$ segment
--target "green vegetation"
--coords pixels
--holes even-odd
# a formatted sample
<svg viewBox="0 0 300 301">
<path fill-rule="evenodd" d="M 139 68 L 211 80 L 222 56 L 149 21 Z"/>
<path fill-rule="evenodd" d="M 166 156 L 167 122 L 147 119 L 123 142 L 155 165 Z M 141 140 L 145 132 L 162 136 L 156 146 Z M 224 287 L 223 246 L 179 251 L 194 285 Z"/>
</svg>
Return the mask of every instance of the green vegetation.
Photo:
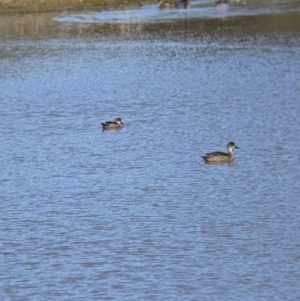
<svg viewBox="0 0 300 301">
<path fill-rule="evenodd" d="M 46 11 L 64 10 L 73 9 L 98 9 L 105 6 L 121 6 L 132 4 L 149 3 L 155 1 L 143 0 L 0 0 L 0 12 L 23 12 Z"/>
</svg>

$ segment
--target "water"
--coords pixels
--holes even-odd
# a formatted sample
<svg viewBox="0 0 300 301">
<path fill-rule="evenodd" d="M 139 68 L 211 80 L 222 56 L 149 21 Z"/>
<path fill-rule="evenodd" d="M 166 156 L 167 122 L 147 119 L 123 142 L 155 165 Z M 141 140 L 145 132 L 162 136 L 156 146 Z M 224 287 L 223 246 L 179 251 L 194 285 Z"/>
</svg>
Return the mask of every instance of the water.
<svg viewBox="0 0 300 301">
<path fill-rule="evenodd" d="M 0 117 L 1 273 L 1 300 L 296 300 L 300 298 L 299 278 L 300 265 L 299 168 L 300 90 L 299 78 L 300 62 L 299 15 L 289 14 L 221 19 L 185 19 L 167 23 L 107 24 L 87 24 L 58 22 L 56 13 L 4 18 L 1 40 Z M 229 141 L 234 141 L 241 149 L 235 151 L 236 161 L 231 164 L 205 164 L 200 156 L 210 151 L 223 150 Z M 100 123 L 120 116 L 126 126 L 120 131 L 102 131 Z M 283 19 L 288 22 L 269 22 Z"/>
<path fill-rule="evenodd" d="M 98 11 L 74 12 L 64 12 L 54 17 L 54 21 L 73 23 L 87 24 L 124 23 L 141 23 L 145 22 L 149 23 L 166 22 L 166 21 L 195 18 L 225 18 L 235 16 L 263 15 L 287 12 L 300 12 L 300 6 L 299 1 L 269 1 L 267 6 L 264 0 L 259 3 L 254 1 L 238 0 L 228 1 L 228 3 L 223 3 L 216 5 L 217 1 L 207 0 L 189 1 L 187 9 L 182 9 L 181 5 L 176 9 L 162 9 L 158 10 L 156 4 L 140 6 L 136 7 L 134 6 L 124 9 L 115 10 L 115 8 L 111 10 Z"/>
</svg>

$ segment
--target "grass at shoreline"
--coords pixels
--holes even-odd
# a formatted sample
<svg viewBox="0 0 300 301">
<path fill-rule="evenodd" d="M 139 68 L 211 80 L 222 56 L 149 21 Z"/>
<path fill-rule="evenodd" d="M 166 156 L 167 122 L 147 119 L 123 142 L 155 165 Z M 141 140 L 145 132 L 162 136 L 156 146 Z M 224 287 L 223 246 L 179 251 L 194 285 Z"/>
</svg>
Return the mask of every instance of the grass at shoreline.
<svg viewBox="0 0 300 301">
<path fill-rule="evenodd" d="M 9 13 L 32 12 L 55 11 L 78 9 L 98 9 L 107 6 L 123 6 L 132 4 L 150 3 L 156 1 L 146 0 L 0 0 L 0 13 Z"/>
</svg>

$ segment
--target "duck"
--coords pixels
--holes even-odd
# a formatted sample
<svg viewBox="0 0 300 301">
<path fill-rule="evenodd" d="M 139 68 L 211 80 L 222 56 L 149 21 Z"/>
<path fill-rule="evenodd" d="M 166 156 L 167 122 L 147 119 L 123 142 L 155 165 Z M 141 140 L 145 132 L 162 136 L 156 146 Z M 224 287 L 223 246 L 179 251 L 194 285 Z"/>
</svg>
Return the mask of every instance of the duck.
<svg viewBox="0 0 300 301">
<path fill-rule="evenodd" d="M 234 160 L 233 149 L 235 148 L 239 149 L 239 147 L 233 142 L 229 142 L 226 147 L 227 147 L 227 151 L 228 153 L 218 151 L 216 152 L 208 153 L 204 156 L 202 156 L 206 163 L 225 162 L 231 162 Z"/>
<path fill-rule="evenodd" d="M 115 120 L 113 121 L 107 121 L 104 123 L 102 123 L 103 130 L 110 129 L 118 129 L 122 127 L 123 126 L 124 126 L 123 122 L 122 122 L 121 118 L 115 118 Z"/>
<path fill-rule="evenodd" d="M 180 7 L 185 8 L 185 9 L 189 7 L 189 0 L 180 0 L 180 1 L 176 3 L 176 7 Z"/>
<path fill-rule="evenodd" d="M 162 0 L 158 0 L 157 3 L 158 3 L 158 7 L 161 9 L 168 8 L 174 8 L 178 5 L 175 3 L 171 3 L 165 2 Z"/>
</svg>

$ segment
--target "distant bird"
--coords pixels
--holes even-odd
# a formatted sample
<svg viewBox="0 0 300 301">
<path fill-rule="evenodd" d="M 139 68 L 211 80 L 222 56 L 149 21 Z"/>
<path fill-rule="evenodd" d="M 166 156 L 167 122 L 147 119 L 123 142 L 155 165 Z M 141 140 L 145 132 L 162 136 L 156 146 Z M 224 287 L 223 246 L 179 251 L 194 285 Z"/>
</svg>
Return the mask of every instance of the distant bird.
<svg viewBox="0 0 300 301">
<path fill-rule="evenodd" d="M 158 3 L 158 7 L 162 9 L 167 8 L 174 8 L 178 7 L 182 5 L 185 8 L 189 7 L 188 6 L 188 0 L 182 0 L 178 2 L 174 2 L 168 3 L 170 2 L 165 2 L 162 0 L 158 0 L 157 3 Z"/>
<path fill-rule="evenodd" d="M 176 3 L 176 7 L 181 7 L 181 6 L 186 9 L 187 8 L 189 7 L 189 0 L 182 0 Z"/>
<path fill-rule="evenodd" d="M 230 0 L 218 0 L 214 2 L 217 4 L 226 4 L 230 2 Z"/>
<path fill-rule="evenodd" d="M 117 129 L 123 127 L 121 126 L 125 126 L 124 125 L 122 121 L 121 118 L 117 118 L 113 121 L 107 121 L 104 123 L 102 123 L 103 130 L 110 129 Z"/>
<path fill-rule="evenodd" d="M 234 160 L 233 149 L 235 148 L 239 149 L 234 142 L 231 142 L 227 144 L 227 152 L 229 153 L 221 152 L 216 152 L 208 153 L 204 156 L 201 157 L 208 163 L 221 162 L 230 162 Z"/>
<path fill-rule="evenodd" d="M 158 0 L 157 3 L 158 3 L 158 7 L 162 9 L 167 8 L 174 8 L 178 5 L 175 3 L 171 3 L 165 2 L 162 0 Z"/>
</svg>

